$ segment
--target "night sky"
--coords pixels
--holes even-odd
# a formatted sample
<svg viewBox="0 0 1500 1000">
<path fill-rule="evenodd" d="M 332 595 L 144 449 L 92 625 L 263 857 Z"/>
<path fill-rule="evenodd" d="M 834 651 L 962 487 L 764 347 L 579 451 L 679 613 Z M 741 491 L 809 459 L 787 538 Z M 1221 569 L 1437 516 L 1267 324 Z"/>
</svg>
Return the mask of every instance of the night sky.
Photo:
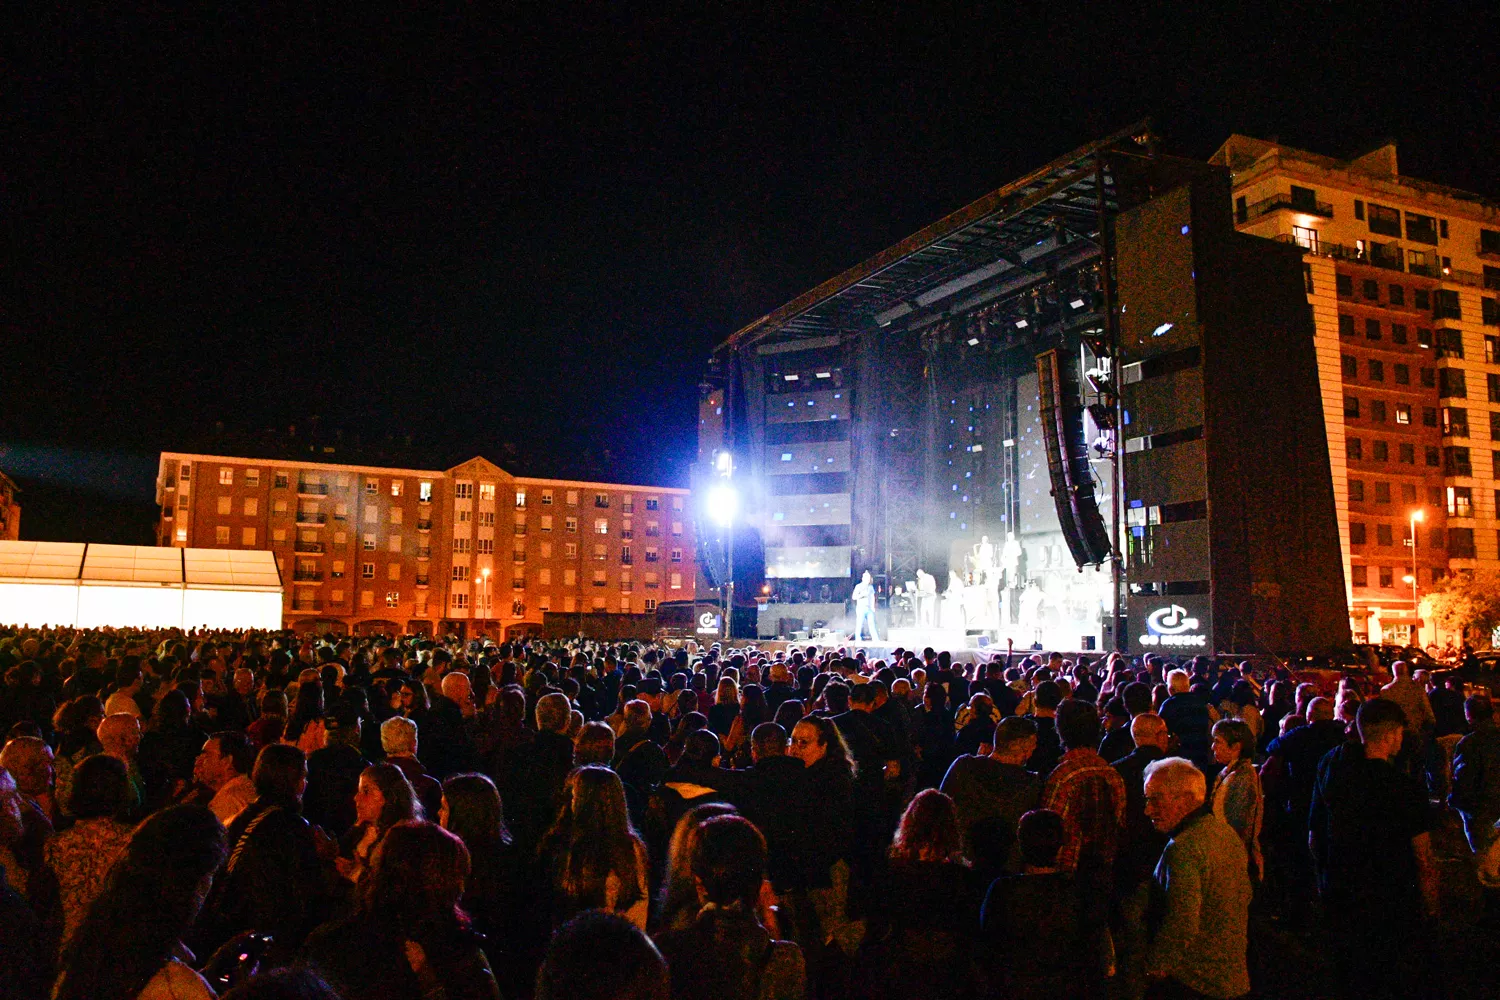
<svg viewBox="0 0 1500 1000">
<path fill-rule="evenodd" d="M 1197 20 L 1179 3 L 1145 15 L 1125 5 L 998 4 L 949 16 L 931 4 L 768 7 L 756 15 L 603 3 L 505 7 L 505 17 L 357 4 L 273 16 L 254 3 L 211 14 L 104 21 L 12 10 L 0 179 L 5 221 L 0 270 L 0 466 L 23 486 L 22 537 L 150 543 L 156 452 L 214 449 L 275 432 L 337 443 L 339 460 L 407 449 L 439 469 L 481 453 L 518 472 L 684 485 L 694 452 L 696 385 L 709 349 L 736 328 L 963 204 L 1084 142 L 1151 115 L 1166 152 L 1205 158 L 1234 130 L 1345 157 L 1396 138 L 1404 174 L 1500 195 L 1500 113 L 1491 21 L 1438 7 L 1320 4 L 1289 12 L 1258 3 Z"/>
</svg>

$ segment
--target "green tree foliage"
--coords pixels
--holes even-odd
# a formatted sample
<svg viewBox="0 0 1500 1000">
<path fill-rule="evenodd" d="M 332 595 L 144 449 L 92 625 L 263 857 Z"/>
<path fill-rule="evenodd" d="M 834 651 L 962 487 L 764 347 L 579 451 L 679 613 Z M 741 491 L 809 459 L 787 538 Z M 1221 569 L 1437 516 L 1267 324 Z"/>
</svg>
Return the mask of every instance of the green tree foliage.
<svg viewBox="0 0 1500 1000">
<path fill-rule="evenodd" d="M 1488 640 L 1496 628 L 1500 626 L 1500 573 L 1487 570 L 1477 572 L 1471 576 L 1456 574 L 1448 577 L 1433 587 L 1425 596 L 1432 609 L 1432 617 L 1441 628 L 1458 632 L 1466 639 L 1471 637 L 1480 640 L 1480 645 L 1488 645 Z"/>
</svg>

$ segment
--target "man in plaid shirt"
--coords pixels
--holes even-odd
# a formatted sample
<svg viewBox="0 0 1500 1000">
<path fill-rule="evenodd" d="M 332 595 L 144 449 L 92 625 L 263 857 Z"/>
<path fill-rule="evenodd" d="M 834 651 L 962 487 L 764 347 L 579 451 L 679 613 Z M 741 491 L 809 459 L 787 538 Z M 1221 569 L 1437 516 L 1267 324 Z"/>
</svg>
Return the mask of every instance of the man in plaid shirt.
<svg viewBox="0 0 1500 1000">
<path fill-rule="evenodd" d="M 1045 780 L 1040 808 L 1054 810 L 1062 816 L 1065 840 L 1057 859 L 1057 868 L 1074 873 L 1084 933 L 1097 960 L 1085 968 L 1093 996 L 1101 988 L 1108 969 L 1108 926 L 1113 866 L 1126 820 L 1126 791 L 1120 776 L 1095 750 L 1100 738 L 1100 723 L 1095 705 L 1072 698 L 1062 701 L 1056 712 L 1056 726 L 1065 753 Z"/>
</svg>

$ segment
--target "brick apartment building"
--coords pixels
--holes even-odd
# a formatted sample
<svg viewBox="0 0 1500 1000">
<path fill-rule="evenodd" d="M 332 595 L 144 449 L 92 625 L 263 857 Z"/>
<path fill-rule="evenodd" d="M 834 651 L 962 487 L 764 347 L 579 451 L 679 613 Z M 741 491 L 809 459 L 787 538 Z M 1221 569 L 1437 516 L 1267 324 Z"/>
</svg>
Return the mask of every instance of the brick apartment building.
<svg viewBox="0 0 1500 1000">
<path fill-rule="evenodd" d="M 269 549 L 275 554 L 286 590 L 283 618 L 290 627 L 363 633 L 395 630 L 504 636 L 539 630 L 544 611 L 638 614 L 654 611 L 660 601 L 693 599 L 696 573 L 689 491 L 681 489 L 516 477 L 480 456 L 447 470 L 404 469 L 164 452 L 155 488 L 159 509 L 157 542 L 166 546 Z"/>
<path fill-rule="evenodd" d="M 19 491 L 14 482 L 3 473 L 0 473 L 0 540 L 18 540 L 21 510 L 21 506 L 16 500 L 16 496 Z"/>
<path fill-rule="evenodd" d="M 1308 298 L 1313 311 L 1325 418 L 1355 639 L 1432 642 L 1440 638 L 1420 613 L 1422 591 L 1447 574 L 1500 568 L 1500 272 L 1500 204 L 1477 195 L 1399 175 L 1394 144 L 1348 162 L 1236 134 L 1211 159 L 1231 169 L 1238 229 L 1302 246 Z"/>
</svg>

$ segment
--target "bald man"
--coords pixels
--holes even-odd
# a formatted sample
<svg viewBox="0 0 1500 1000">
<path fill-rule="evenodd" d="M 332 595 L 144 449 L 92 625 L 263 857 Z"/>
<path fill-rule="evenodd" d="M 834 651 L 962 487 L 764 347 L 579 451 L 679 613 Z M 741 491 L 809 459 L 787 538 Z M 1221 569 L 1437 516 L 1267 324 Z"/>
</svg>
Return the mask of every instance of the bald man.
<svg viewBox="0 0 1500 1000">
<path fill-rule="evenodd" d="M 127 818 L 137 820 L 144 816 L 144 782 L 136 760 L 141 737 L 139 719 L 126 713 L 116 713 L 107 716 L 99 723 L 96 734 L 104 753 L 121 761 L 126 767 L 134 798 L 133 802 L 126 810 Z"/>
<path fill-rule="evenodd" d="M 54 757 L 51 749 L 45 741 L 34 737 L 17 737 L 8 742 L 0 753 L 0 766 L 11 772 L 22 795 L 42 811 L 50 823 L 56 823 L 55 780 Z"/>
</svg>

